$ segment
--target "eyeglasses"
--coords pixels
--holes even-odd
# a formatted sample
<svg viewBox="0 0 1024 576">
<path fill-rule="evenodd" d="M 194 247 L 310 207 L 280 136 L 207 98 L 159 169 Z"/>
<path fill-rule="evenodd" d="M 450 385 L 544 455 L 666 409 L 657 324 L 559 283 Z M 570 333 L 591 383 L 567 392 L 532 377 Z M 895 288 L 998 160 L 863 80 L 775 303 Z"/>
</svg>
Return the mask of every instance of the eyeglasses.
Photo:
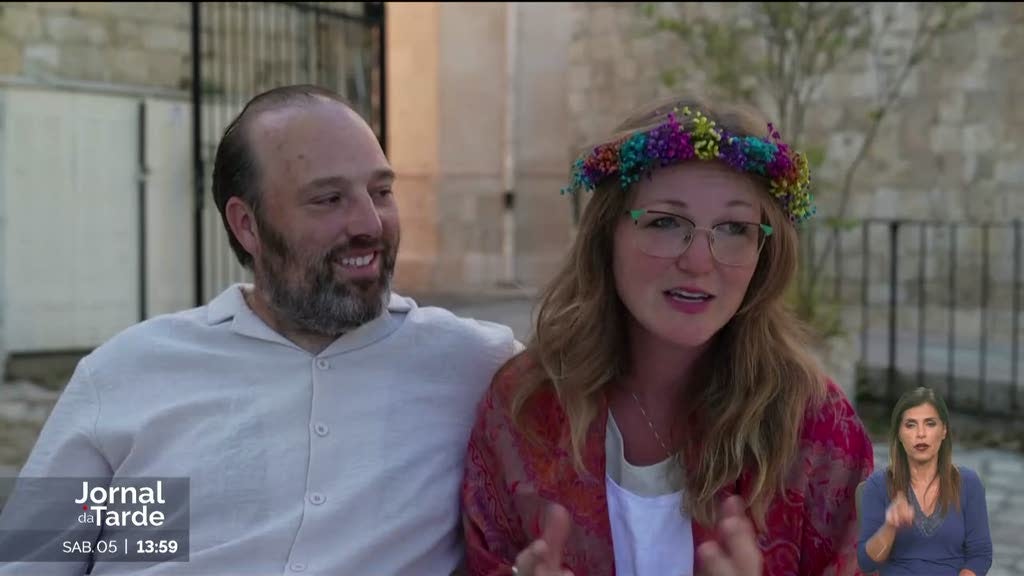
<svg viewBox="0 0 1024 576">
<path fill-rule="evenodd" d="M 709 229 L 697 227 L 694 222 L 684 217 L 671 213 L 651 210 L 637 209 L 626 212 L 634 221 L 636 246 L 643 252 L 651 256 L 663 258 L 679 258 L 692 243 L 696 231 L 702 230 L 707 233 L 711 254 L 716 261 L 724 265 L 741 266 L 756 262 L 767 238 L 774 231 L 771 226 L 759 223 L 730 221 L 720 223 Z"/>
</svg>

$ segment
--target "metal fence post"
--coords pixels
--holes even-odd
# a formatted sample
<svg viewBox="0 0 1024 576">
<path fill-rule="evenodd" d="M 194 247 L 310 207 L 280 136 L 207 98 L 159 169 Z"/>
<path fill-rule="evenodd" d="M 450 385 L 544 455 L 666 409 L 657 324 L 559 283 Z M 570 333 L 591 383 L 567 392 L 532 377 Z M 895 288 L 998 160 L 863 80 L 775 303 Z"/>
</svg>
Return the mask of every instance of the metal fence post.
<svg viewBox="0 0 1024 576">
<path fill-rule="evenodd" d="M 896 344 L 898 284 L 898 237 L 901 223 L 898 219 L 889 223 L 890 251 L 890 281 L 889 302 L 888 369 L 886 394 L 890 403 L 896 401 Z"/>
</svg>

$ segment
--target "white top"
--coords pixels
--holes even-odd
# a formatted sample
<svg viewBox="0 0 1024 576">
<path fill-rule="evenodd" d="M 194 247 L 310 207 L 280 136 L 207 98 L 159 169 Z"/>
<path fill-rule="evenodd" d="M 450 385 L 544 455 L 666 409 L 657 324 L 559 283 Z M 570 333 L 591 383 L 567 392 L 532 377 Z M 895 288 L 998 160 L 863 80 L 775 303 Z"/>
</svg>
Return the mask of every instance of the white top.
<svg viewBox="0 0 1024 576">
<path fill-rule="evenodd" d="M 607 480 L 606 489 L 615 560 L 615 573 L 620 576 L 688 576 L 693 574 L 694 560 L 692 526 L 690 517 L 682 512 L 682 490 L 674 490 L 673 471 L 677 465 L 671 457 L 651 466 L 634 466 L 625 459 L 621 433 L 609 411 L 606 439 Z"/>
<path fill-rule="evenodd" d="M 497 369 L 519 348 L 509 327 L 457 317 L 439 308 L 420 308 L 411 300 L 393 294 L 382 316 L 344 336 L 315 357 L 272 330 L 251 311 L 236 284 L 204 307 L 156 318 L 127 329 L 83 359 L 55 407 L 22 473 L 22 477 L 190 477 L 191 503 L 190 561 L 154 565 L 115 563 L 97 564 L 92 574 L 353 574 L 402 575 L 449 574 L 462 560 L 459 496 L 465 452 L 477 405 Z M 86 567 L 72 563 L 0 565 L 0 573 L 83 574 Z"/>
</svg>

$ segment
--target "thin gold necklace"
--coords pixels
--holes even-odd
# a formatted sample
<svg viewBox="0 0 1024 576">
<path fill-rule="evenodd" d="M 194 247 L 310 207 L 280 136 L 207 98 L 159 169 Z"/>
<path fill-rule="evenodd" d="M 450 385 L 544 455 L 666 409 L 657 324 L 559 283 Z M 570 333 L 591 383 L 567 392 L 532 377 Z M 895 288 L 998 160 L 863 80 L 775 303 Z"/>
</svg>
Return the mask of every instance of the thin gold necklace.
<svg viewBox="0 0 1024 576">
<path fill-rule="evenodd" d="M 646 420 L 655 438 L 661 446 L 669 458 L 674 457 L 673 453 L 662 439 L 655 427 L 651 419 L 646 412 L 641 401 L 634 392 L 630 391 L 631 395 L 635 401 L 639 409 Z"/>
</svg>

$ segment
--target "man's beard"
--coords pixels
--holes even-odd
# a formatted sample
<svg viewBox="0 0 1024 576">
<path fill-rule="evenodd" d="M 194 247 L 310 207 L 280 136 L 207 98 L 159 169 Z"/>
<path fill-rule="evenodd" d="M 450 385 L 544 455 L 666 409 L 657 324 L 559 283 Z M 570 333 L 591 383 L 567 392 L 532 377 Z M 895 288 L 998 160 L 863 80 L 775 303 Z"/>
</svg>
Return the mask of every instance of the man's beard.
<svg viewBox="0 0 1024 576">
<path fill-rule="evenodd" d="M 285 321 L 302 331 L 327 336 L 337 336 L 355 329 L 380 316 L 390 296 L 390 286 L 397 254 L 398 238 L 392 243 L 385 239 L 374 241 L 356 237 L 345 245 L 332 248 L 325 253 L 310 255 L 298 255 L 280 233 L 258 217 L 258 229 L 263 249 L 260 256 L 256 282 L 277 314 Z M 379 251 L 380 275 L 377 279 L 339 281 L 335 275 L 335 263 L 340 263 L 342 255 L 353 249 L 375 249 Z"/>
</svg>

